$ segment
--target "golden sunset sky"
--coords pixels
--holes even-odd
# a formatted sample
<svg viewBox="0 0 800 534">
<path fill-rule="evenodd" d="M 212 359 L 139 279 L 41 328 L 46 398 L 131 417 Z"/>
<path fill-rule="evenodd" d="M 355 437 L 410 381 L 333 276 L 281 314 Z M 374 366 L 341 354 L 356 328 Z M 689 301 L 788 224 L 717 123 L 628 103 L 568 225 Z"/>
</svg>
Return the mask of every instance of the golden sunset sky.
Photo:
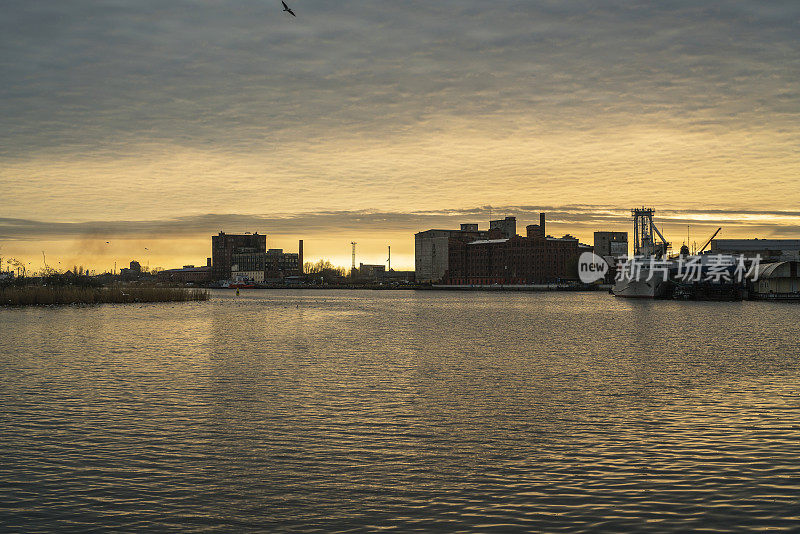
<svg viewBox="0 0 800 534">
<path fill-rule="evenodd" d="M 289 3 L 298 17 L 281 12 L 280 0 L 169 1 L 141 0 L 42 2 L 4 1 L 0 36 L 0 258 L 14 257 L 39 269 L 44 250 L 51 266 L 89 265 L 100 271 L 135 260 L 166 268 L 205 263 L 212 233 L 255 231 L 268 234 L 268 247 L 297 251 L 297 239 L 305 239 L 306 260 L 324 258 L 349 266 L 351 241 L 358 241 L 358 262 L 383 263 L 390 244 L 394 268 L 413 268 L 414 232 L 477 221 L 485 229 L 490 216 L 517 215 L 519 232 L 546 210 L 549 234 L 572 234 L 591 244 L 593 230 L 631 231 L 630 208 L 645 205 L 657 208 L 657 222 L 677 248 L 686 238 L 687 224 L 699 244 L 721 225 L 721 237 L 800 238 L 800 1 L 669 2 L 460 0 L 427 1 L 303 0 Z"/>
</svg>

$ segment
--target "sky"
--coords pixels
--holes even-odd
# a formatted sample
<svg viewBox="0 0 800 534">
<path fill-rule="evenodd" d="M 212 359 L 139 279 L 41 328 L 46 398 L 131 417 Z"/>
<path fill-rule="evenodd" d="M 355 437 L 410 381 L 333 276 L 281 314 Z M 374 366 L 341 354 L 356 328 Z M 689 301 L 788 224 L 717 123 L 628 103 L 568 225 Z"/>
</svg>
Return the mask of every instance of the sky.
<svg viewBox="0 0 800 534">
<path fill-rule="evenodd" d="M 431 228 L 453 228 L 465 221 L 488 227 L 489 217 L 517 216 L 520 231 L 546 210 L 551 235 L 572 234 L 591 244 L 593 230 L 631 231 L 630 208 L 646 205 L 656 208 L 656 221 L 673 243 L 703 242 L 720 226 L 720 237 L 800 238 L 800 1 L 581 1 L 448 0 L 434 1 L 300 0 L 288 2 L 298 17 L 282 12 L 279 0 L 145 0 L 5 1 L 0 31 L 0 258 L 14 257 L 39 269 L 44 251 L 50 266 L 90 265 L 100 270 L 135 259 L 154 268 L 206 263 L 212 234 L 222 231 L 267 233 L 269 247 L 297 251 L 297 239 L 304 239 L 306 259 L 328 258 L 341 265 L 350 264 L 350 241 L 357 241 L 357 262 L 384 263 L 391 244 L 394 268 L 413 268 L 413 233 Z"/>
</svg>

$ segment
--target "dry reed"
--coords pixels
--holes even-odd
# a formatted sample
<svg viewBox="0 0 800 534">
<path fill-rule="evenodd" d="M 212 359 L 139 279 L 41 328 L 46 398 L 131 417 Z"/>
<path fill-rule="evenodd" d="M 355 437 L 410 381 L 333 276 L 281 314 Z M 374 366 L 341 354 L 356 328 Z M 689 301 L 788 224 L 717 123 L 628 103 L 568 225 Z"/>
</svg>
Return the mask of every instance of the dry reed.
<svg viewBox="0 0 800 534">
<path fill-rule="evenodd" d="M 196 301 L 204 301 L 210 298 L 209 291 L 202 289 L 192 289 L 165 287 L 124 287 L 118 286 L 94 288 L 90 287 L 64 286 L 26 286 L 0 288 L 0 305 L 20 306 L 25 305 L 52 305 L 118 303 L 173 302 Z"/>
</svg>

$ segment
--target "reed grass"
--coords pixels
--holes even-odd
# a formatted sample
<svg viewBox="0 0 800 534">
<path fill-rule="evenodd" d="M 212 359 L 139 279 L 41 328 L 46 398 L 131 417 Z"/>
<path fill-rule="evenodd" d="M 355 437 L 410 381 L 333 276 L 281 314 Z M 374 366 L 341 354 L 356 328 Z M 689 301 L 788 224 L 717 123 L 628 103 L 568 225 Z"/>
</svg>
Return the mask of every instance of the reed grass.
<svg viewBox="0 0 800 534">
<path fill-rule="evenodd" d="M 210 294 L 207 290 L 166 287 L 124 287 L 118 286 L 104 287 L 46 286 L 0 287 L 0 305 L 18 306 L 29 305 L 57 305 L 80 304 L 124 303 L 204 301 L 210 299 Z"/>
</svg>

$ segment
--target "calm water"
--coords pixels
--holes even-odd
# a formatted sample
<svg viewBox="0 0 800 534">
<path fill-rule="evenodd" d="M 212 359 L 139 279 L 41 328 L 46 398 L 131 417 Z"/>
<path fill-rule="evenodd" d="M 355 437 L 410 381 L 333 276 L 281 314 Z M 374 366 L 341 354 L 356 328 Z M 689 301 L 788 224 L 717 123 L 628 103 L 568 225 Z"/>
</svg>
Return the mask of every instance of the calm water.
<svg viewBox="0 0 800 534">
<path fill-rule="evenodd" d="M 344 532 L 384 529 L 403 531 L 683 531 L 705 527 L 736 530 L 800 529 L 800 306 L 793 304 L 633 302 L 598 293 L 472 293 L 321 291 L 243 291 L 240 297 L 220 290 L 211 302 L 77 308 L 0 309 L 0 529 L 8 531 L 97 530 L 297 531 Z"/>
</svg>

